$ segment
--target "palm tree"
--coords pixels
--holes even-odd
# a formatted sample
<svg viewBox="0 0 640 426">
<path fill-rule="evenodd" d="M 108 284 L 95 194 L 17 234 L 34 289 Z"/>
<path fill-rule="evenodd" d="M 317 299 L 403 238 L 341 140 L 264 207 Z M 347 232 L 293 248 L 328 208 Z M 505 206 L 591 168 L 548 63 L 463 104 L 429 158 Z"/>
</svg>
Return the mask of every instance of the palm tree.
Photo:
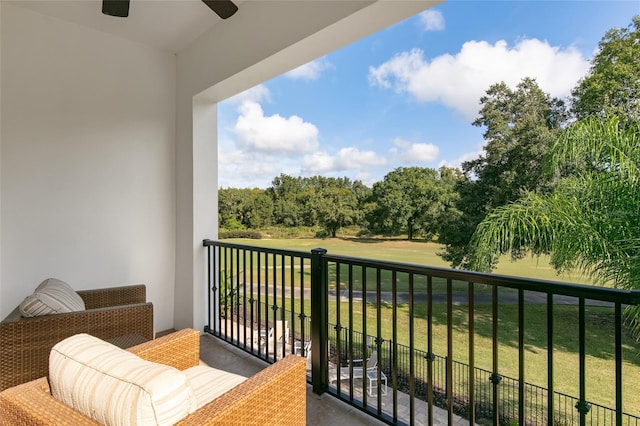
<svg viewBox="0 0 640 426">
<path fill-rule="evenodd" d="M 549 254 L 552 266 L 558 271 L 575 269 L 603 284 L 609 284 L 622 289 L 640 289 L 640 125 L 637 121 L 625 122 L 614 116 L 604 119 L 590 117 L 577 122 L 569 127 L 550 149 L 548 168 L 557 177 L 555 189 L 548 193 L 528 192 L 517 202 L 495 209 L 479 224 L 472 238 L 467 262 L 471 269 L 486 271 L 491 269 L 500 255 L 506 253 L 518 254 L 528 250 L 535 254 Z M 635 312 L 627 311 L 634 334 L 640 337 L 640 309 L 636 307 Z"/>
</svg>

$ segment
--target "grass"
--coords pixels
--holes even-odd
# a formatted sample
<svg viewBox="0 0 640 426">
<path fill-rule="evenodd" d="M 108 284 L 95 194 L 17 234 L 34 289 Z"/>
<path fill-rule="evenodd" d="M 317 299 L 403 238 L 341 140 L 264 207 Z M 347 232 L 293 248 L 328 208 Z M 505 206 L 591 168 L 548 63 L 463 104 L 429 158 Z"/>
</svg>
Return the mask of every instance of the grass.
<svg viewBox="0 0 640 426">
<path fill-rule="evenodd" d="M 435 254 L 441 249 L 437 244 L 400 241 L 291 239 L 287 240 L 235 240 L 240 243 L 264 247 L 308 251 L 316 247 L 326 248 L 330 253 L 442 267 L 448 266 Z M 615 407 L 615 392 L 613 316 L 610 308 L 587 307 L 587 398 L 592 402 L 608 407 Z M 578 396 L 578 320 L 577 307 L 569 305 L 557 305 L 554 310 L 554 390 L 574 396 Z M 545 304 L 526 304 L 525 309 L 525 378 L 527 382 L 547 388 L 547 333 Z M 499 306 L 498 329 L 500 374 L 518 378 L 518 307 L 514 304 L 504 304 Z M 379 317 L 374 305 L 366 305 L 367 333 L 375 336 L 379 325 L 383 339 L 392 338 L 392 323 L 396 323 L 398 327 L 397 343 L 408 345 L 408 333 L 410 321 L 409 308 L 405 303 L 397 305 L 395 313 L 391 306 L 383 304 Z M 637 342 L 629 335 L 625 335 L 623 341 L 623 366 L 624 412 L 640 416 L 640 403 L 636 397 L 640 392 L 640 359 Z M 491 370 L 492 354 L 492 321 L 490 305 L 476 304 L 474 314 L 474 350 L 476 367 Z M 557 276 L 548 264 L 548 259 L 523 259 L 517 262 L 502 260 L 496 272 L 507 275 L 516 275 L 539 279 L 589 283 L 575 275 Z M 453 356 L 458 362 L 468 363 L 469 350 L 468 309 L 467 304 L 456 304 L 453 309 Z M 444 304 L 434 304 L 433 323 L 433 338 L 434 352 L 439 355 L 447 355 L 447 319 Z M 414 343 L 417 349 L 426 350 L 428 321 L 425 304 L 415 304 L 413 313 Z M 290 284 L 290 268 L 273 268 L 280 265 L 280 259 L 270 260 L 269 283 L 278 282 L 283 278 L 286 286 Z M 353 330 L 362 330 L 362 304 L 353 302 Z M 340 307 L 341 324 L 348 328 L 349 303 L 341 302 Z M 335 322 L 337 313 L 336 300 L 330 301 L 330 321 Z M 278 305 L 290 307 L 291 301 L 282 297 L 278 286 Z M 454 285 L 454 292 L 466 291 L 466 284 Z M 295 311 L 300 313 L 300 301 L 294 301 Z M 305 300 L 305 313 L 310 313 L 309 300 Z M 482 293 L 485 286 L 476 285 L 476 293 Z M 433 291 L 444 291 L 443 287 L 436 283 Z M 305 266 L 305 283 L 309 283 L 308 271 Z M 341 281 L 345 281 L 346 275 L 343 271 Z M 375 283 L 370 277 L 366 282 Z M 405 284 L 400 282 L 398 288 Z"/>
</svg>

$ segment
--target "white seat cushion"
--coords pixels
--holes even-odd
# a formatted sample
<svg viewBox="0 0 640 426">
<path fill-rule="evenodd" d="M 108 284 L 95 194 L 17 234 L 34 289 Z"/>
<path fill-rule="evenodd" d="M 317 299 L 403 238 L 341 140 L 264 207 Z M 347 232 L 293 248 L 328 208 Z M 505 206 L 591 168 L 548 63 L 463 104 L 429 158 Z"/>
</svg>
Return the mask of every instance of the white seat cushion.
<svg viewBox="0 0 640 426">
<path fill-rule="evenodd" d="M 65 282 L 54 278 L 48 278 L 41 283 L 36 289 L 33 294 L 29 296 L 20 304 L 19 308 L 20 312 L 23 316 L 28 317 L 70 312 L 81 311 L 85 311 L 85 304 L 81 297 Z"/>
<path fill-rule="evenodd" d="M 106 425 L 172 425 L 197 409 L 196 399 L 184 373 L 174 368 L 144 360 L 133 354 L 87 334 L 79 334 L 68 338 L 55 345 L 50 353 L 49 380 L 53 396 L 69 406 L 99 422 Z"/>
<path fill-rule="evenodd" d="M 198 408 L 202 407 L 219 396 L 248 379 L 246 377 L 232 373 L 220 370 L 204 365 L 199 365 L 190 368 L 183 371 L 187 377 L 195 396 Z"/>
</svg>

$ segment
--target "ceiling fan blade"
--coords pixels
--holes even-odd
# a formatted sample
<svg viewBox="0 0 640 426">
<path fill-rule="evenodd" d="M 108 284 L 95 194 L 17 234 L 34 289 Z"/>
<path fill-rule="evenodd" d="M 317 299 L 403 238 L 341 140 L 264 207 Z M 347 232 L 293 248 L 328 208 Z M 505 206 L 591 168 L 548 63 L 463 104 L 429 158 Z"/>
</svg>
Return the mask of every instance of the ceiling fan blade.
<svg viewBox="0 0 640 426">
<path fill-rule="evenodd" d="M 227 19 L 237 12 L 238 8 L 231 0 L 202 0 L 207 6 L 223 19 Z"/>
<path fill-rule="evenodd" d="M 127 17 L 129 14 L 129 0 L 103 0 L 102 7 L 102 13 L 108 15 L 118 17 Z"/>
</svg>

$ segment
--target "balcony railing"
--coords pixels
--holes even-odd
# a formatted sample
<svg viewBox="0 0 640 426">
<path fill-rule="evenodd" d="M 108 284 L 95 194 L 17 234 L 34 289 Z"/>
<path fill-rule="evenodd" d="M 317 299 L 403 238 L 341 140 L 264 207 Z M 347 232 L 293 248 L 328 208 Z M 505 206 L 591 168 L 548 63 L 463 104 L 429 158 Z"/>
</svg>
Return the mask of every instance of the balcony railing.
<svg viewBox="0 0 640 426">
<path fill-rule="evenodd" d="M 307 252 L 263 248 L 204 240 L 208 262 L 208 332 L 271 363 L 292 352 L 309 357 L 309 380 L 317 394 L 326 392 L 389 424 L 434 424 L 434 410 L 444 409 L 448 424 L 453 424 L 456 414 L 474 423 L 537 425 L 557 424 L 640 425 L 636 395 L 624 394 L 623 369 L 640 362 L 623 355 L 623 343 L 631 341 L 624 324 L 624 308 L 640 304 L 640 292 L 534 280 L 332 255 L 320 248 Z M 610 360 L 609 385 L 590 380 L 593 358 L 589 345 L 597 343 L 591 333 L 594 322 L 601 325 L 611 326 L 607 353 L 599 355 Z M 380 361 L 366 374 L 359 374 L 354 360 L 369 358 L 375 351 Z M 611 407 L 593 399 L 593 386 L 610 386 Z M 575 362 L 569 367 L 557 364 L 555 350 L 572 352 Z M 575 330 L 573 342 L 558 338 L 559 331 Z M 535 385 L 528 378 L 537 372 Z M 638 350 L 628 350 L 637 358 Z M 555 376 L 562 374 L 562 384 Z M 598 377 L 607 377 L 601 370 Z"/>
</svg>

